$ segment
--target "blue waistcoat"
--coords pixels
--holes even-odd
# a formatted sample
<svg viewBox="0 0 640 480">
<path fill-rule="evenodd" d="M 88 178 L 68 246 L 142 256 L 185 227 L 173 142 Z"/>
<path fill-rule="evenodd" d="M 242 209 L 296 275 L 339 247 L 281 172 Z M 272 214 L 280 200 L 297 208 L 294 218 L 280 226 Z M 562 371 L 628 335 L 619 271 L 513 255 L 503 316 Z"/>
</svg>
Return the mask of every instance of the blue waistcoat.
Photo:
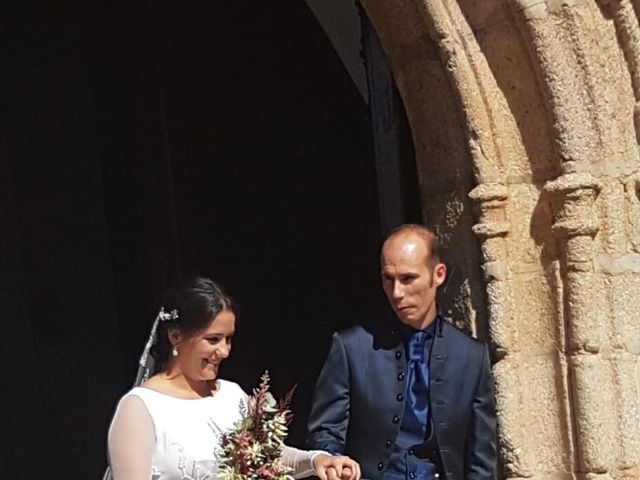
<svg viewBox="0 0 640 480">
<path fill-rule="evenodd" d="M 436 471 L 435 465 L 429 461 L 418 458 L 415 453 L 431 432 L 431 419 L 429 409 L 429 360 L 435 332 L 436 321 L 422 331 L 417 331 L 404 325 L 400 327 L 404 342 L 408 377 L 407 382 L 406 397 L 400 430 L 393 446 L 389 462 L 383 476 L 383 480 L 432 480 Z M 421 370 L 420 374 L 424 377 L 423 390 L 417 393 L 422 397 L 412 403 L 412 398 L 417 394 L 412 389 L 416 368 Z M 417 409 L 412 405 L 417 403 Z"/>
</svg>

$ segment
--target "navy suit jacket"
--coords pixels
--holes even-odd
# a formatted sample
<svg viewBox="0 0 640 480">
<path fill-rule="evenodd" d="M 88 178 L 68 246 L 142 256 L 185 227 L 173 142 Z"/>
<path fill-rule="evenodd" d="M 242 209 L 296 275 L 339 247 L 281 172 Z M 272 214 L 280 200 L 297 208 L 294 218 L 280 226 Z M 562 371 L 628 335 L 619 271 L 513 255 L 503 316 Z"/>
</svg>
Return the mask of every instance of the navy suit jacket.
<svg viewBox="0 0 640 480">
<path fill-rule="evenodd" d="M 379 480 L 387 465 L 402 422 L 407 379 L 405 349 L 397 324 L 388 322 L 367 327 L 359 326 L 334 334 L 329 354 L 317 381 L 309 421 L 309 448 L 349 455 L 361 464 L 363 478 Z M 491 371 L 487 350 L 484 345 L 438 317 L 430 360 L 430 412 L 438 447 L 427 453 L 433 458 L 438 454 L 446 480 L 494 480 L 496 476 L 496 433 L 495 404 Z"/>
</svg>

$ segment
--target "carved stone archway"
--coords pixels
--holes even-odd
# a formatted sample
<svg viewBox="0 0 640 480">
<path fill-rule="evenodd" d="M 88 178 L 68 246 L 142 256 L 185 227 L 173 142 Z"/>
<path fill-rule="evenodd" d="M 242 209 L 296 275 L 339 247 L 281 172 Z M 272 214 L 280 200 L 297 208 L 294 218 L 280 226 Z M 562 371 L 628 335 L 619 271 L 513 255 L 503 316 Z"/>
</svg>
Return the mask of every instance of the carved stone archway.
<svg viewBox="0 0 640 480">
<path fill-rule="evenodd" d="M 446 296 L 453 319 L 481 336 L 487 328 L 493 349 L 499 420 L 500 451 L 504 478 L 640 478 L 640 300 L 640 165 L 636 129 L 640 129 L 640 29 L 632 0 L 483 0 L 362 0 L 363 6 L 379 35 L 405 105 L 414 140 L 425 222 L 436 229 L 444 241 L 457 276 Z"/>
</svg>

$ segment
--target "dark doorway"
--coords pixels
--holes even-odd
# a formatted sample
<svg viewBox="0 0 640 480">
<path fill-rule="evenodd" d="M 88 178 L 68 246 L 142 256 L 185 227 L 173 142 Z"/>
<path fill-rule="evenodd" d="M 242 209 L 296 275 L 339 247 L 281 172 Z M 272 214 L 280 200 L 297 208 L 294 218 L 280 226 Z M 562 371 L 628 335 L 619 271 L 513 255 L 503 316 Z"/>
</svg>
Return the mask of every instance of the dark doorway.
<svg viewBox="0 0 640 480">
<path fill-rule="evenodd" d="M 3 100 L 1 167 L 3 236 L 2 333 L 4 363 L 17 366 L 8 375 L 10 408 L 3 412 L 0 467 L 5 478 L 40 478 L 44 467 L 48 478 L 95 478 L 104 466 L 106 429 L 115 404 L 134 378 L 135 364 L 167 283 L 177 275 L 207 274 L 224 283 L 240 305 L 238 334 L 233 354 L 221 373 L 250 390 L 265 368 L 271 371 L 276 394 L 298 383 L 290 443 L 301 445 L 311 389 L 327 349 L 332 331 L 363 320 L 381 304 L 376 263 L 380 232 L 374 165 L 370 158 L 366 106 L 317 22 L 303 2 L 234 0 L 222 2 L 191 2 L 188 8 L 175 2 L 69 2 L 54 9 L 25 2 L 11 12 Z"/>
<path fill-rule="evenodd" d="M 372 139 L 371 144 L 371 156 L 375 164 L 380 222 L 383 236 L 387 235 L 392 229 L 404 223 L 422 223 L 422 208 L 414 147 L 407 115 L 387 58 L 377 33 L 362 6 L 358 4 L 360 13 L 363 50 L 363 57 L 365 61 L 368 92 L 368 116 Z"/>
</svg>

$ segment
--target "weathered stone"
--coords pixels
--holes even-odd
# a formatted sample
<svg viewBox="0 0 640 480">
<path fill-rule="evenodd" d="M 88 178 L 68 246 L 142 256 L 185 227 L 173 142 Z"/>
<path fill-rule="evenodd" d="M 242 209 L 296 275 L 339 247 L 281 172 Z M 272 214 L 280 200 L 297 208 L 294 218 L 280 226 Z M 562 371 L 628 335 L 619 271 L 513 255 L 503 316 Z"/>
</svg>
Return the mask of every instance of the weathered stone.
<svg viewBox="0 0 640 480">
<path fill-rule="evenodd" d="M 601 219 L 600 229 L 595 239 L 594 250 L 597 253 L 601 253 L 614 256 L 624 255 L 626 252 L 626 239 L 625 230 L 626 226 L 625 205 L 625 196 L 624 187 L 620 179 L 614 177 L 603 181 L 604 186 L 597 203 L 596 207 L 598 211 L 598 218 Z"/>
<path fill-rule="evenodd" d="M 640 454 L 640 409 L 639 405 L 640 395 L 640 383 L 638 383 L 638 374 L 640 370 L 640 356 L 627 353 L 620 353 L 613 356 L 613 362 L 615 386 L 616 412 L 618 421 L 616 426 L 618 447 L 617 466 L 622 469 L 629 469 L 635 467 Z"/>
<path fill-rule="evenodd" d="M 575 380 L 573 384 L 573 400 L 576 422 L 576 432 L 581 441 L 578 450 L 579 466 L 583 472 L 606 473 L 613 466 L 615 458 L 614 440 L 615 436 L 615 425 L 609 417 L 614 398 L 612 386 L 612 372 L 608 362 L 600 355 L 573 355 L 571 362 L 571 368 Z"/>
<path fill-rule="evenodd" d="M 562 399 L 565 394 L 563 390 L 563 380 L 566 373 L 556 355 L 522 355 L 518 358 L 521 379 L 521 383 L 524 388 L 520 410 L 520 427 L 526 436 L 527 453 L 536 473 L 543 475 L 559 473 L 565 474 L 571 472 L 572 466 L 572 459 L 570 455 L 570 416 Z"/>
<path fill-rule="evenodd" d="M 512 281 L 514 296 L 517 300 L 517 306 L 518 312 L 528 312 L 526 317 L 518 316 L 520 321 L 514 322 L 513 328 L 517 331 L 518 341 L 516 347 L 518 351 L 536 354 L 550 354 L 556 351 L 560 331 L 556 319 L 556 308 L 550 288 L 543 272 L 515 274 Z"/>
<path fill-rule="evenodd" d="M 533 185 L 520 183 L 509 185 L 511 199 L 508 204 L 508 217 L 511 224 L 510 235 L 507 239 L 510 255 L 516 271 L 524 269 L 530 271 L 534 269 L 543 270 L 541 259 L 542 249 L 551 241 L 551 224 L 552 220 L 551 213 L 546 205 L 540 206 L 540 190 Z M 535 226 L 537 235 L 532 235 L 532 231 Z"/>
<path fill-rule="evenodd" d="M 625 272 L 625 275 L 605 276 L 609 315 L 605 318 L 610 318 L 610 341 L 613 347 L 640 357 L 640 276 L 635 272 Z"/>
</svg>

